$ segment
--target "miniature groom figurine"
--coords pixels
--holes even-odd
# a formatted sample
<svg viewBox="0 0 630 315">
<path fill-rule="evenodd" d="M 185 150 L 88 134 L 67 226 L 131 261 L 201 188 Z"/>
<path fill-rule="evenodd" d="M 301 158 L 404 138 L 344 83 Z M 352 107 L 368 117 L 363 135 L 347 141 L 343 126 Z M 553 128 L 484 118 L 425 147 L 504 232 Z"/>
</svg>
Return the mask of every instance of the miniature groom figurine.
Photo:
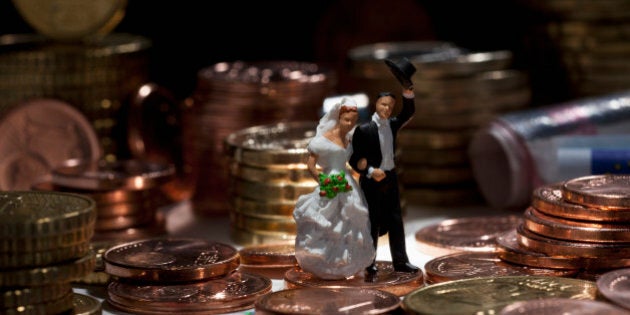
<svg viewBox="0 0 630 315">
<path fill-rule="evenodd" d="M 413 116 L 415 112 L 413 85 L 411 77 L 417 69 L 404 57 L 398 64 L 386 59 L 385 62 L 401 84 L 403 88 L 402 109 L 397 116 L 391 118 L 396 102 L 395 95 L 389 92 L 381 92 L 375 102 L 375 111 L 371 120 L 358 126 L 355 131 L 352 139 L 353 153 L 350 158 L 349 163 L 353 169 L 360 174 L 359 183 L 367 201 L 373 242 L 375 250 L 380 236 L 388 234 L 392 262 L 394 270 L 398 272 L 414 273 L 418 272 L 419 268 L 410 263 L 406 252 L 406 248 L 398 179 L 395 167 L 395 146 L 397 133 Z M 367 279 L 373 279 L 378 271 L 374 260 L 371 265 L 366 268 Z"/>
</svg>

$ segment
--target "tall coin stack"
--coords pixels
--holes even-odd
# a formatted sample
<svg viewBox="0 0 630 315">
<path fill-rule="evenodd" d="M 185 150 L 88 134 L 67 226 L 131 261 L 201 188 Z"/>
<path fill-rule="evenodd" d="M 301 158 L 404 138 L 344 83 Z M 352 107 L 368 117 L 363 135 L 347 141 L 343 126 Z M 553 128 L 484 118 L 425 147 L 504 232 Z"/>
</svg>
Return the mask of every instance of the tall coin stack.
<svg viewBox="0 0 630 315">
<path fill-rule="evenodd" d="M 623 0 L 590 1 L 570 0 L 555 0 L 549 1 L 529 0 L 524 2 L 530 7 L 544 15 L 540 26 L 535 31 L 534 38 L 539 41 L 543 39 L 549 39 L 548 46 L 553 46 L 566 72 L 567 80 L 573 97 L 581 97 L 605 94 L 627 90 L 630 85 L 630 11 L 630 2 Z"/>
<path fill-rule="evenodd" d="M 292 215 L 295 204 L 300 195 L 312 192 L 319 185 L 311 176 L 306 165 L 308 143 L 315 133 L 317 121 L 297 121 L 288 123 L 280 123 L 250 127 L 231 133 L 225 140 L 226 155 L 229 162 L 229 182 L 231 237 L 235 242 L 246 245 L 269 243 L 295 239 L 296 225 Z"/>
<path fill-rule="evenodd" d="M 95 201 L 87 197 L 76 194 L 57 192 L 14 191 L 0 193 L 0 270 L 0 314 L 66 314 L 74 308 L 72 282 L 89 274 L 95 266 L 95 255 L 90 249 L 90 240 L 93 235 L 96 218 Z"/>
<path fill-rule="evenodd" d="M 197 85 L 193 95 L 185 101 L 183 117 L 183 135 L 184 159 L 188 175 L 196 182 L 191 200 L 194 211 L 201 214 L 227 214 L 230 206 L 227 194 L 228 182 L 228 167 L 223 148 L 224 139 L 232 133 L 251 126 L 300 120 L 304 117 L 319 117 L 319 111 L 324 100 L 331 92 L 336 85 L 336 77 L 334 73 L 316 64 L 294 61 L 238 62 L 221 62 L 199 71 Z"/>
<path fill-rule="evenodd" d="M 580 270 L 578 276 L 591 278 L 612 269 L 630 267 L 630 198 L 628 194 L 630 187 L 630 175 L 602 174 L 574 178 L 562 182 L 540 186 L 534 191 L 531 204 L 524 212 L 523 221 L 518 227 L 497 238 L 498 256 L 505 261 L 535 267 Z"/>
<path fill-rule="evenodd" d="M 417 69 L 412 78 L 415 93 L 416 113 L 407 126 L 401 130 L 398 139 L 399 160 L 402 167 L 401 176 L 405 197 L 409 202 L 427 205 L 468 205 L 481 203 L 482 199 L 475 182 L 467 152 L 468 145 L 476 129 L 496 115 L 528 106 L 532 97 L 526 73 L 510 68 L 513 57 L 511 51 L 470 52 L 446 42 L 408 42 L 378 43 L 356 47 L 348 52 L 352 63 L 352 73 L 370 95 L 376 95 L 383 90 L 400 94 L 401 87 L 383 62 L 385 58 L 408 58 Z"/>
<path fill-rule="evenodd" d="M 146 238 L 166 235 L 165 219 L 160 210 L 171 203 L 162 187 L 174 178 L 175 170 L 172 165 L 139 160 L 97 161 L 68 160 L 65 164 L 52 170 L 50 180 L 36 183 L 31 189 L 38 191 L 55 191 L 79 194 L 93 199 L 96 204 L 96 220 L 93 225 L 94 233 L 90 243 L 97 257 L 94 273 L 80 280 L 85 283 L 96 284 L 104 284 L 109 279 L 103 273 L 102 256 L 103 252 L 112 246 L 125 242 Z"/>
<path fill-rule="evenodd" d="M 120 33 L 110 33 L 124 15 L 127 0 L 71 1 L 16 1 L 14 3 L 22 17 L 38 32 L 33 34 L 11 34 L 0 36 L 0 112 L 18 102 L 35 97 L 52 97 L 68 102 L 81 111 L 91 122 L 100 140 L 106 160 L 114 160 L 128 155 L 124 111 L 127 100 L 135 89 L 148 80 L 148 50 L 151 46 L 151 41 L 142 36 Z"/>
</svg>

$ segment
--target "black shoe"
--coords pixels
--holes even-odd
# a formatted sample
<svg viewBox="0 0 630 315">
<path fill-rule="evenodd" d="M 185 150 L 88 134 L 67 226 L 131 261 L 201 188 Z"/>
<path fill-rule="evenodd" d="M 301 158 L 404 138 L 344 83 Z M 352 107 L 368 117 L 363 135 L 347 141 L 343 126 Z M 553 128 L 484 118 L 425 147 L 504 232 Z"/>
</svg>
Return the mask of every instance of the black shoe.
<svg viewBox="0 0 630 315">
<path fill-rule="evenodd" d="M 372 264 L 366 268 L 366 274 L 370 275 L 374 275 L 376 274 L 378 270 L 375 264 L 374 263 Z"/>
<path fill-rule="evenodd" d="M 404 263 L 398 264 L 394 264 L 394 270 L 397 272 L 413 273 L 417 273 L 419 269 L 418 267 L 408 262 Z"/>
</svg>

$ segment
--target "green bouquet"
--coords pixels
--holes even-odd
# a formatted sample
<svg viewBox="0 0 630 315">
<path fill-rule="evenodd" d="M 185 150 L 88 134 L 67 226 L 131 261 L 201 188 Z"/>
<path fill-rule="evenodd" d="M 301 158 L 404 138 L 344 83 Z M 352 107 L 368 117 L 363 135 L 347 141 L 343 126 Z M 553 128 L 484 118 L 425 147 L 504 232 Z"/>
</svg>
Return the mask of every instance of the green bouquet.
<svg viewBox="0 0 630 315">
<path fill-rule="evenodd" d="M 320 196 L 327 197 L 331 199 L 335 197 L 339 193 L 347 192 L 352 190 L 352 186 L 348 182 L 345 176 L 345 172 L 341 171 L 340 173 L 332 173 L 328 175 L 321 173 L 319 175 Z"/>
</svg>

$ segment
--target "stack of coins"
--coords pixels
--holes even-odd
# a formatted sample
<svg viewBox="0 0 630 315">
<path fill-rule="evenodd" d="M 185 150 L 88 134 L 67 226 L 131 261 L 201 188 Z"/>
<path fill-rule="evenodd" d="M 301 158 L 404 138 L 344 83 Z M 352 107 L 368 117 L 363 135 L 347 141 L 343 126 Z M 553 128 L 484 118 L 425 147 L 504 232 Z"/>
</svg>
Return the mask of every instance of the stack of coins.
<svg viewBox="0 0 630 315">
<path fill-rule="evenodd" d="M 34 97 L 53 97 L 61 99 L 71 104 L 78 109 L 88 118 L 99 137 L 105 156 L 111 159 L 127 154 L 126 127 L 123 111 L 127 99 L 135 89 L 148 80 L 147 53 L 150 43 L 146 38 L 128 34 L 111 34 L 98 41 L 86 43 L 58 43 L 41 36 L 32 34 L 13 34 L 0 36 L 0 65 L 3 75 L 0 79 L 0 110 L 4 110 L 14 104 Z"/>
<path fill-rule="evenodd" d="M 95 255 L 90 249 L 90 240 L 93 235 L 96 218 L 95 201 L 88 197 L 77 194 L 57 192 L 12 191 L 0 193 L 0 260 L 0 305 L 0 314 L 66 314 L 74 308 L 72 282 L 89 274 L 95 266 Z"/>
<path fill-rule="evenodd" d="M 468 145 L 475 130 L 496 115 L 528 106 L 531 99 L 531 91 L 526 73 L 511 68 L 513 56 L 509 50 L 471 52 L 448 43 L 447 42 L 402 42 L 378 43 L 356 47 L 349 51 L 353 75 L 369 95 L 375 97 L 380 91 L 391 91 L 400 97 L 401 86 L 383 62 L 385 58 L 393 59 L 407 57 L 417 69 L 412 78 L 415 93 L 416 113 L 407 126 L 400 131 L 398 138 L 398 155 L 405 197 L 409 202 L 427 205 L 465 205 L 480 204 L 483 200 L 476 186 L 467 152 Z"/>
<path fill-rule="evenodd" d="M 94 224 L 94 234 L 91 240 L 91 245 L 97 256 L 97 263 L 94 272 L 80 281 L 92 284 L 104 284 L 108 278 L 103 272 L 103 267 L 101 259 L 103 252 L 112 246 L 125 242 L 150 237 L 166 235 L 165 220 L 160 209 L 172 203 L 161 188 L 173 178 L 175 171 L 173 165 L 139 160 L 97 161 L 67 160 L 65 164 L 52 170 L 50 180 L 38 182 L 31 189 L 41 191 L 55 191 L 75 193 L 89 197 L 96 202 L 96 220 Z"/>
<path fill-rule="evenodd" d="M 200 70 L 198 74 L 197 86 L 192 96 L 185 101 L 185 108 L 182 115 L 184 159 L 188 172 L 195 182 L 191 203 L 195 212 L 203 214 L 227 214 L 229 207 L 229 201 L 227 197 L 228 179 L 228 167 L 223 150 L 224 138 L 234 132 L 252 126 L 301 120 L 305 117 L 319 117 L 319 111 L 324 99 L 331 93 L 337 82 L 334 72 L 313 63 L 289 61 L 255 62 L 249 63 L 238 61 L 236 62 L 222 62 Z"/>
<path fill-rule="evenodd" d="M 263 276 L 238 271 L 240 253 L 235 248 L 227 244 L 199 239 L 179 238 L 154 238 L 121 244 L 107 250 L 103 256 L 105 264 L 105 272 L 113 277 L 107 287 L 107 301 L 116 308 L 129 313 L 138 314 L 192 313 L 199 314 L 216 314 L 234 312 L 253 308 L 256 299 L 271 291 L 271 280 Z"/>
<path fill-rule="evenodd" d="M 240 260 L 239 270 L 241 271 L 260 274 L 272 279 L 283 279 L 285 274 L 288 269 L 298 266 L 295 256 L 295 250 L 294 241 L 289 242 L 278 242 L 274 243 L 249 245 L 244 247 L 239 250 Z"/>
<path fill-rule="evenodd" d="M 229 169 L 229 188 L 231 204 L 230 210 L 231 236 L 235 242 L 245 245 L 295 239 L 296 225 L 292 215 L 295 204 L 300 195 L 312 192 L 319 185 L 312 177 L 306 167 L 307 152 L 306 148 L 310 139 L 314 136 L 317 122 L 300 121 L 296 122 L 255 126 L 236 131 L 225 138 L 225 153 L 228 159 Z"/>
<path fill-rule="evenodd" d="M 506 261 L 530 266 L 563 269 L 580 269 L 580 277 L 594 277 L 606 270 L 630 266 L 630 198 L 627 193 L 630 188 L 630 175 L 591 175 L 572 179 L 559 183 L 540 186 L 534 192 L 531 205 L 525 210 L 523 223 L 516 228 L 497 238 L 500 258 Z"/>
<path fill-rule="evenodd" d="M 13 4 L 24 19 L 36 32 L 32 34 L 8 34 L 0 37 L 0 111 L 18 102 L 35 97 L 54 97 L 67 101 L 86 115 L 96 131 L 104 151 L 105 158 L 112 160 L 128 156 L 125 113 L 128 99 L 135 89 L 148 80 L 148 50 L 151 46 L 151 41 L 142 36 L 120 33 L 110 33 L 124 17 L 127 0 L 101 0 L 92 2 L 76 1 L 61 1 L 47 2 L 28 0 L 14 0 Z"/>
<path fill-rule="evenodd" d="M 537 25 L 533 38 L 539 39 L 548 39 L 549 43 L 540 44 L 553 47 L 554 53 L 559 54 L 559 60 L 564 67 L 572 96 L 577 97 L 606 94 L 626 90 L 630 84 L 630 45 L 628 41 L 630 37 L 630 3 L 625 0 L 590 1 L 570 0 L 555 0 L 551 1 L 529 0 L 524 3 L 543 15 L 541 25 Z"/>
</svg>

